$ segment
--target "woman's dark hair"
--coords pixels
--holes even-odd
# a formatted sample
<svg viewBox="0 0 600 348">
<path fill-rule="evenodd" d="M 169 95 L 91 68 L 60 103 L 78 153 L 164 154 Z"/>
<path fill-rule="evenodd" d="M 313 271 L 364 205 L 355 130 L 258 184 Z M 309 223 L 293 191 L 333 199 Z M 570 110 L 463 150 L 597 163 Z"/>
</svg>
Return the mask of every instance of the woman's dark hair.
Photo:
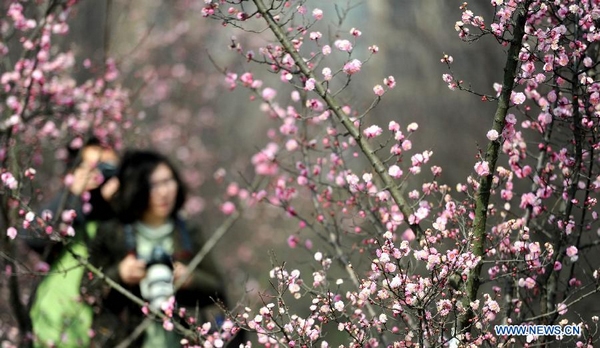
<svg viewBox="0 0 600 348">
<path fill-rule="evenodd" d="M 168 158 L 154 151 L 140 150 L 130 151 L 126 152 L 122 159 L 121 163 L 117 172 L 117 177 L 119 181 L 119 188 L 112 199 L 113 207 L 118 218 L 124 223 L 132 223 L 140 219 L 148 208 L 149 204 L 151 187 L 150 182 L 150 176 L 160 164 L 166 164 L 171 170 L 174 178 L 177 183 L 177 193 L 175 205 L 171 216 L 175 218 L 185 201 L 186 188 L 180 177 L 178 172 Z"/>
</svg>

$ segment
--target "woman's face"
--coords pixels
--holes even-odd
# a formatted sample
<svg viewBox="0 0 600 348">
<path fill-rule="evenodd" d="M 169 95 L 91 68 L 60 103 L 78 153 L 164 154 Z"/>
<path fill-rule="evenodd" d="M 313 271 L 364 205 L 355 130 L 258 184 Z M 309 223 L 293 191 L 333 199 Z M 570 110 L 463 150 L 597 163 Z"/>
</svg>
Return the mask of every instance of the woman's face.
<svg viewBox="0 0 600 348">
<path fill-rule="evenodd" d="M 148 207 L 142 218 L 143 222 L 152 225 L 159 225 L 165 222 L 172 213 L 176 202 L 178 187 L 177 181 L 175 179 L 171 170 L 168 165 L 161 163 L 155 169 L 150 176 L 149 183 L 150 183 L 149 202 Z"/>
</svg>

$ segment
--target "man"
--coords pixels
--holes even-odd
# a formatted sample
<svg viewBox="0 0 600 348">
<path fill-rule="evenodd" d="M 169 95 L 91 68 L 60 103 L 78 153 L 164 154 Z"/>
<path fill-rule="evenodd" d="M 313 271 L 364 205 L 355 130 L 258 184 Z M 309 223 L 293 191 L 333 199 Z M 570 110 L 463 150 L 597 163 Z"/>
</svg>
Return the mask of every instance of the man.
<svg viewBox="0 0 600 348">
<path fill-rule="evenodd" d="M 92 316 L 92 309 L 80 301 L 80 291 L 81 279 L 85 270 L 72 253 L 84 258 L 88 257 L 87 245 L 95 235 L 97 222 L 111 219 L 114 215 L 108 201 L 118 187 L 118 182 L 115 177 L 118 156 L 114 149 L 104 146 L 95 137 L 83 145 L 80 150 L 70 149 L 70 161 L 75 162 L 79 159 L 77 167 L 64 179 L 68 186 L 53 198 L 47 208 L 52 214 L 52 220 L 59 226 L 70 227 L 63 220 L 63 212 L 72 210 L 76 213 L 71 226 L 76 235 L 62 239 L 59 227 L 56 235 L 29 239 L 28 244 L 35 251 L 51 266 L 47 275 L 40 283 L 32 300 L 30 313 L 34 335 L 34 346 L 39 347 L 57 346 L 62 347 L 81 347 L 89 345 Z"/>
</svg>

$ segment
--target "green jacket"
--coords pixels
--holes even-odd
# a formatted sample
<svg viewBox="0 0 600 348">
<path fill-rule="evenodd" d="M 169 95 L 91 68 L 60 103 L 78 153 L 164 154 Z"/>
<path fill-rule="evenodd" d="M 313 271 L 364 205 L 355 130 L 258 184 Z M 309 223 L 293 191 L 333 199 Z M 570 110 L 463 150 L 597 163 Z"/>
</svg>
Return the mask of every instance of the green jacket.
<svg viewBox="0 0 600 348">
<path fill-rule="evenodd" d="M 74 238 L 71 239 L 67 247 L 62 247 L 59 252 L 57 248 L 48 274 L 41 280 L 31 301 L 30 316 L 35 337 L 34 342 L 34 347 L 59 347 L 72 348 L 89 346 L 90 339 L 89 335 L 92 322 L 92 308 L 81 300 L 80 287 L 82 276 L 85 272 L 84 268 L 67 249 L 84 258 L 88 258 L 87 241 L 95 236 L 97 222 L 88 222 L 84 228 L 79 228 Z"/>
<path fill-rule="evenodd" d="M 50 265 L 50 270 L 39 282 L 29 304 L 30 308 L 29 312 L 33 330 L 35 347 L 55 347 L 76 348 L 89 346 L 89 338 L 92 320 L 92 308 L 82 301 L 80 294 L 81 280 L 85 270 L 67 249 L 69 249 L 84 258 L 88 257 L 87 244 L 94 238 L 99 221 L 105 220 L 114 215 L 111 209 L 105 205 L 99 204 L 92 212 L 84 213 L 81 198 L 71 194 L 68 190 L 64 189 L 53 197 L 43 210 L 49 210 L 56 216 L 66 209 L 73 209 L 76 213 L 76 217 L 72 225 L 76 232 L 74 238 L 66 238 L 67 246 L 60 241 L 51 241 L 45 233 L 38 234 L 33 230 L 27 230 L 23 231 L 28 247 L 40 255 L 41 259 Z"/>
</svg>

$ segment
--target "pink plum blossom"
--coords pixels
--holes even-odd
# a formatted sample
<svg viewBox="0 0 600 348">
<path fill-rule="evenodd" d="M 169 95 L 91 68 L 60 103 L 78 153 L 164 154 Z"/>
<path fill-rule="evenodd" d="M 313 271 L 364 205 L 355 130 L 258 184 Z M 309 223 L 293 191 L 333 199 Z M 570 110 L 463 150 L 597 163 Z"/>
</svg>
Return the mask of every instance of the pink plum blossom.
<svg viewBox="0 0 600 348">
<path fill-rule="evenodd" d="M 75 218 L 77 214 L 76 214 L 75 210 L 69 209 L 71 210 L 66 210 L 62 212 L 61 217 L 62 222 L 63 222 L 66 224 L 72 224 L 72 223 Z"/>
<path fill-rule="evenodd" d="M 556 271 L 560 271 L 562 268 L 562 266 L 561 262 L 557 261 L 555 261 L 553 268 Z"/>
<path fill-rule="evenodd" d="M 326 67 L 322 69 L 322 73 L 324 77 L 325 80 L 327 81 L 331 80 L 332 76 L 332 72 L 330 68 Z"/>
<path fill-rule="evenodd" d="M 440 60 L 442 63 L 451 64 L 453 63 L 453 57 L 449 55 L 445 54 L 444 55 Z"/>
<path fill-rule="evenodd" d="M 0 174 L 0 179 L 3 183 L 6 186 L 10 189 L 16 189 L 18 186 L 18 182 L 12 174 L 8 172 L 7 172 Z"/>
<path fill-rule="evenodd" d="M 264 100 L 269 101 L 273 100 L 277 94 L 277 92 L 275 89 L 268 87 L 262 91 L 262 96 Z"/>
<path fill-rule="evenodd" d="M 350 41 L 343 39 L 345 40 L 337 40 L 334 42 L 334 46 L 338 49 L 342 51 L 350 52 L 352 49 L 352 45 L 350 42 Z"/>
<path fill-rule="evenodd" d="M 285 146 L 287 151 L 292 152 L 298 149 L 299 147 L 299 146 L 298 142 L 294 139 L 290 139 L 286 142 Z"/>
<path fill-rule="evenodd" d="M 287 242 L 289 247 L 292 248 L 296 248 L 300 240 L 297 235 L 292 235 L 288 237 Z"/>
<path fill-rule="evenodd" d="M 313 18 L 315 18 L 317 20 L 321 20 L 323 17 L 323 11 L 321 9 L 317 8 L 315 8 L 312 12 Z"/>
<path fill-rule="evenodd" d="M 253 156 L 251 159 L 252 164 L 254 164 L 256 173 L 262 175 L 275 175 L 278 170 L 278 165 L 273 161 L 276 155 L 279 150 L 279 146 L 274 142 L 268 144 L 265 148 Z"/>
<path fill-rule="evenodd" d="M 490 172 L 489 163 L 486 161 L 480 161 L 475 164 L 474 168 L 476 172 L 479 176 L 486 176 L 490 174 Z"/>
<path fill-rule="evenodd" d="M 496 83 L 493 84 L 493 89 L 495 90 L 497 98 L 498 97 L 498 95 L 499 97 L 502 90 L 502 86 L 503 88 L 502 84 Z"/>
<path fill-rule="evenodd" d="M 430 170 L 431 170 L 432 174 L 437 177 L 438 176 L 440 176 L 442 172 L 442 168 L 438 166 L 432 166 Z"/>
<path fill-rule="evenodd" d="M 288 82 L 292 80 L 293 79 L 293 75 L 287 71 L 282 71 L 281 75 L 280 77 L 282 82 Z"/>
<path fill-rule="evenodd" d="M 354 174 L 348 174 L 346 177 L 346 181 L 349 185 L 353 186 L 356 186 L 359 182 L 359 177 Z"/>
<path fill-rule="evenodd" d="M 524 287 L 528 289 L 532 289 L 534 288 L 536 284 L 535 280 L 530 277 L 528 277 L 524 279 L 523 278 L 519 279 L 518 284 L 520 287 Z"/>
<path fill-rule="evenodd" d="M 173 322 L 169 320 L 165 320 L 163 323 L 163 328 L 167 331 L 172 331 L 174 327 L 174 326 Z"/>
<path fill-rule="evenodd" d="M 235 204 L 229 201 L 228 201 L 224 203 L 223 204 L 221 207 L 221 211 L 226 215 L 230 215 L 234 213 L 236 209 Z"/>
<path fill-rule="evenodd" d="M 239 186 L 237 183 L 233 182 L 234 183 L 230 183 L 227 187 L 226 192 L 228 196 L 232 197 L 236 196 L 239 192 Z"/>
<path fill-rule="evenodd" d="M 538 199 L 535 195 L 534 193 L 527 193 L 522 195 L 521 199 L 520 208 L 524 208 L 528 206 L 535 206 L 539 204 Z"/>
<path fill-rule="evenodd" d="M 7 230 L 7 233 L 6 233 L 9 238 L 14 240 L 16 238 L 17 234 L 17 229 L 13 227 L 9 227 Z"/>
<path fill-rule="evenodd" d="M 571 261 L 575 262 L 578 258 L 577 253 L 578 255 L 578 251 L 577 247 L 573 246 L 569 246 L 566 250 L 566 254 L 569 258 L 570 256 Z"/>
<path fill-rule="evenodd" d="M 296 102 L 300 101 L 300 94 L 297 90 L 291 92 L 291 99 Z"/>
<path fill-rule="evenodd" d="M 305 85 L 304 90 L 309 91 L 310 91 L 314 90 L 316 81 L 315 80 L 314 78 L 309 78 L 305 83 Z"/>
<path fill-rule="evenodd" d="M 253 76 L 250 72 L 245 72 L 239 78 L 243 85 L 247 87 L 251 86 L 251 85 L 253 81 Z M 230 83 L 235 83 L 238 77 L 238 75 L 234 73 L 229 72 L 226 77 L 226 81 Z"/>
<path fill-rule="evenodd" d="M 494 141 L 498 139 L 499 135 L 497 131 L 493 129 L 489 131 L 488 131 L 486 135 L 487 137 L 490 141 Z"/>
<path fill-rule="evenodd" d="M 395 165 L 392 165 L 388 170 L 388 174 L 394 178 L 396 178 L 396 179 L 401 177 L 403 173 L 399 166 Z"/>
<path fill-rule="evenodd" d="M 364 130 L 363 133 L 367 138 L 373 138 L 378 136 L 381 135 L 383 130 L 379 126 L 375 125 L 372 125 Z"/>
<path fill-rule="evenodd" d="M 361 61 L 357 59 L 353 59 L 345 64 L 343 67 L 343 70 L 346 74 L 351 75 L 356 73 L 361 70 L 362 63 Z"/>
<path fill-rule="evenodd" d="M 317 31 L 318 32 L 311 32 L 309 36 L 311 40 L 317 40 L 321 38 L 322 37 L 322 33 L 321 33 Z"/>
<path fill-rule="evenodd" d="M 352 36 L 357 37 L 361 36 L 362 34 L 363 33 L 359 30 L 355 28 L 351 28 L 350 33 Z"/>
<path fill-rule="evenodd" d="M 238 75 L 234 73 L 228 72 L 225 78 L 225 81 L 231 90 L 233 90 L 236 86 L 236 82 Z"/>
<path fill-rule="evenodd" d="M 306 176 L 300 175 L 297 179 L 296 181 L 299 186 L 304 186 L 308 184 L 308 178 Z"/>
<path fill-rule="evenodd" d="M 557 306 L 557 310 L 560 315 L 565 315 L 567 313 L 568 309 L 566 304 L 564 303 L 559 303 Z"/>
<path fill-rule="evenodd" d="M 525 102 L 526 98 L 525 94 L 521 92 L 512 92 L 511 97 L 511 101 L 516 105 L 522 104 Z"/>
<path fill-rule="evenodd" d="M 35 176 L 36 172 L 36 169 L 32 168 L 28 168 L 27 170 L 26 168 L 24 175 L 31 180 L 33 180 Z"/>
<path fill-rule="evenodd" d="M 33 221 L 35 217 L 35 213 L 34 213 L 30 211 L 31 212 L 27 212 L 25 216 L 25 221 L 31 222 Z"/>
<path fill-rule="evenodd" d="M 378 96 L 382 96 L 385 92 L 385 91 L 381 85 L 375 85 L 373 89 L 374 93 Z"/>
</svg>

